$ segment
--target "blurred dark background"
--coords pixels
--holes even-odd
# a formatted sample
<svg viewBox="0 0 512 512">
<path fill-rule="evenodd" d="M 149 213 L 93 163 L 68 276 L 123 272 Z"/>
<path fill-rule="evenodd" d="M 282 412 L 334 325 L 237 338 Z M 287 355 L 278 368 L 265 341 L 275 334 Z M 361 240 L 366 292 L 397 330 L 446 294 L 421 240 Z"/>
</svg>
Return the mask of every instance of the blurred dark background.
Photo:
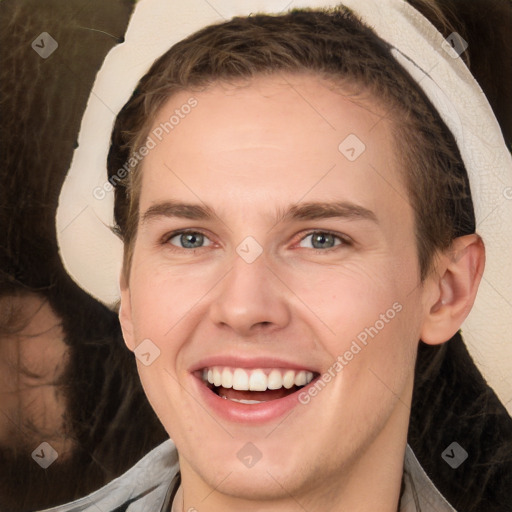
<svg viewBox="0 0 512 512">
<path fill-rule="evenodd" d="M 65 273 L 58 255 L 54 219 L 59 193 L 75 147 L 82 115 L 96 74 L 109 50 L 122 41 L 134 4 L 127 0 L 5 0 L 0 3 L 0 163 L 0 511 L 25 511 L 44 508 L 88 494 L 122 473 L 167 436 L 148 404 L 140 385 L 133 357 L 123 343 L 116 315 L 79 289 Z M 46 469 L 39 466 L 31 454 L 43 442 L 47 442 L 58 452 L 58 459 Z M 58 48 L 45 60 L 30 45 L 43 32 L 48 32 L 58 43 Z"/>
</svg>

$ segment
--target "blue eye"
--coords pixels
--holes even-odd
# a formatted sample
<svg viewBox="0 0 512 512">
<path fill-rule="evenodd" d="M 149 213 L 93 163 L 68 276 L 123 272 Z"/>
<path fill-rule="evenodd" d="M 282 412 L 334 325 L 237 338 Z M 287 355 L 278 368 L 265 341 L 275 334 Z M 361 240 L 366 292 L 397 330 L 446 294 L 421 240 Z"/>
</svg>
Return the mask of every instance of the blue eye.
<svg viewBox="0 0 512 512">
<path fill-rule="evenodd" d="M 178 233 L 173 234 L 169 237 L 167 241 L 173 245 L 186 249 L 195 249 L 207 246 L 211 244 L 211 242 L 206 236 L 199 232 L 193 231 L 183 231 Z M 202 245 L 206 242 L 209 242 L 204 245 Z"/>
<path fill-rule="evenodd" d="M 164 243 L 168 243 L 173 246 L 178 248 L 191 250 L 198 249 L 212 245 L 211 240 L 205 235 L 198 231 L 187 230 L 171 233 L 165 238 Z M 300 247 L 311 248 L 317 250 L 328 250 L 341 245 L 350 245 L 350 240 L 344 238 L 331 232 L 319 231 L 314 231 L 302 238 L 299 244 Z"/>
<path fill-rule="evenodd" d="M 347 241 L 342 239 L 341 237 L 329 232 L 315 231 L 305 236 L 301 241 L 299 245 L 302 247 L 308 247 L 303 245 L 304 241 L 311 237 L 311 243 L 313 249 L 330 249 L 338 245 L 344 244 L 347 245 L 348 243 Z"/>
</svg>

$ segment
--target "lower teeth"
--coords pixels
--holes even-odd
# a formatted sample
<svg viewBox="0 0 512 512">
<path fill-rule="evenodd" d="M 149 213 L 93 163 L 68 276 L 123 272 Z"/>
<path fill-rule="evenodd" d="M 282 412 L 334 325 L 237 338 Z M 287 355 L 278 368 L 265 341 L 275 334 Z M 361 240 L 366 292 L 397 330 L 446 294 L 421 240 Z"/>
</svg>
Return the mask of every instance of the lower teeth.
<svg viewBox="0 0 512 512">
<path fill-rule="evenodd" d="M 241 400 L 237 399 L 230 398 L 229 400 L 232 401 L 245 404 L 257 404 L 265 402 L 263 401 L 249 400 L 239 399 Z M 227 397 L 223 396 L 221 397 L 224 399 L 228 399 Z"/>
</svg>

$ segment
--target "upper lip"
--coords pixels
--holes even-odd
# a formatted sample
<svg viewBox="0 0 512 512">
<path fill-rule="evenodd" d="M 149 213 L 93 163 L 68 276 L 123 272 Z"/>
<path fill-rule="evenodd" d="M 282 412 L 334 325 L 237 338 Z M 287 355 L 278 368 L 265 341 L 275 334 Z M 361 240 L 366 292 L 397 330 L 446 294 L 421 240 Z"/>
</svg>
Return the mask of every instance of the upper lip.
<svg viewBox="0 0 512 512">
<path fill-rule="evenodd" d="M 252 369 L 263 368 L 287 368 L 297 370 L 303 370 L 318 373 L 319 370 L 299 363 L 272 356 L 247 357 L 243 357 L 226 354 L 221 356 L 220 354 L 202 359 L 190 367 L 189 372 L 193 372 L 207 368 L 218 366 Z"/>
</svg>

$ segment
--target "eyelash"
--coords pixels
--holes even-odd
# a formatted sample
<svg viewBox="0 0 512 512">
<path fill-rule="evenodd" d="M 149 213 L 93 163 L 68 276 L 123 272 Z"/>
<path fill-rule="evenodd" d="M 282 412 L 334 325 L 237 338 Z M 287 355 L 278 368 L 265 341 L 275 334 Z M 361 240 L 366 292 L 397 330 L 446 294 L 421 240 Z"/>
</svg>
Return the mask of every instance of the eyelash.
<svg viewBox="0 0 512 512">
<path fill-rule="evenodd" d="M 324 253 L 333 251 L 339 248 L 353 245 L 353 241 L 346 235 L 342 235 L 331 231 L 312 230 L 303 235 L 298 244 L 308 237 L 315 234 L 331 235 L 336 239 L 340 241 L 340 243 L 336 244 L 332 247 L 324 249 L 314 248 L 309 248 L 315 251 Z M 200 230 L 192 230 L 186 229 L 184 230 L 180 230 L 169 233 L 162 238 L 162 245 L 168 245 L 177 251 L 181 250 L 194 253 L 198 250 L 206 248 L 207 247 L 190 248 L 178 247 L 171 244 L 168 242 L 174 237 L 185 234 L 200 234 L 209 240 L 209 238 L 205 233 Z"/>
</svg>

